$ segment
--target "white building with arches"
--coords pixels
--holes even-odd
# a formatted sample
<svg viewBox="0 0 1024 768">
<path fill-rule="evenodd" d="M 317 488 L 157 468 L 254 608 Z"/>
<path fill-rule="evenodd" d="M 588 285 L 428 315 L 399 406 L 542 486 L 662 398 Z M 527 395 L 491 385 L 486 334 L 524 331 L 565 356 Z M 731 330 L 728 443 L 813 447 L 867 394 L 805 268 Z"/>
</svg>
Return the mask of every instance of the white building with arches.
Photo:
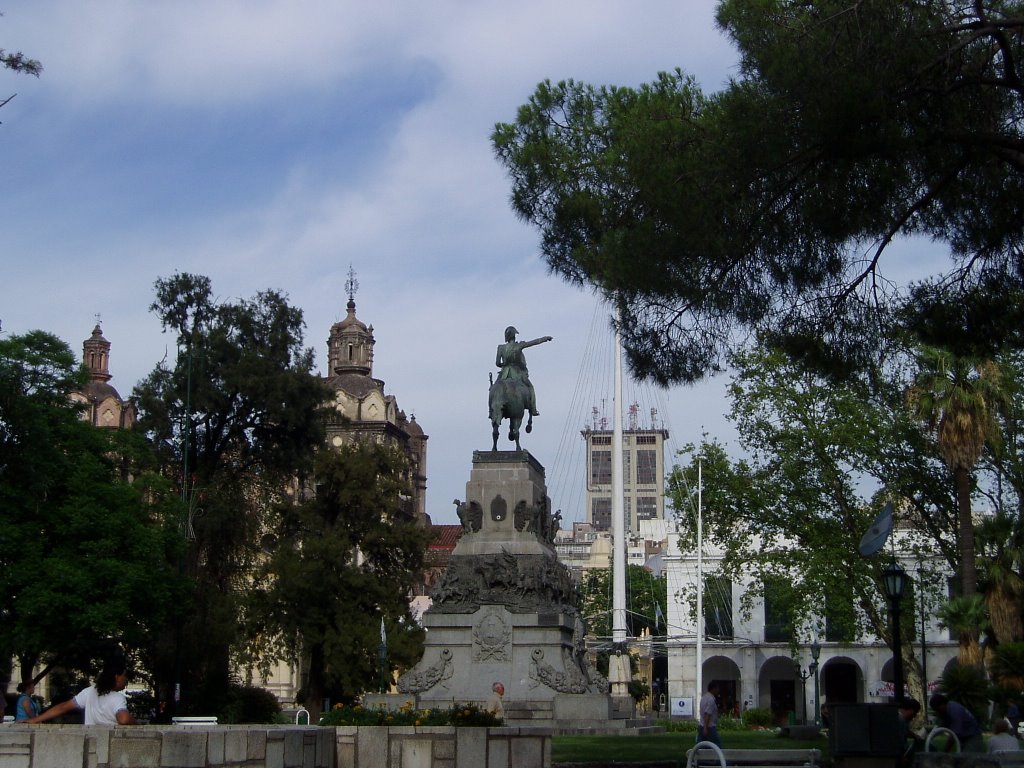
<svg viewBox="0 0 1024 768">
<path fill-rule="evenodd" d="M 825 632 L 816 638 L 821 650 L 818 661 L 819 702 L 815 702 L 810 635 L 793 639 L 773 612 L 770 590 L 753 598 L 748 611 L 741 608 L 745 592 L 752 589 L 752 583 L 735 582 L 717 574 L 722 551 L 705 542 L 702 569 L 705 584 L 704 617 L 705 630 L 701 663 L 702 688 L 714 680 L 720 684 L 720 706 L 725 712 L 756 707 L 771 709 L 777 723 L 813 721 L 816 704 L 886 702 L 893 691 L 893 658 L 889 647 L 877 637 L 861 637 L 845 642 L 821 616 Z M 696 553 L 680 550 L 680 536 L 670 533 L 664 562 L 668 579 L 667 690 L 672 712 L 689 715 L 701 692 L 697 691 L 697 628 L 692 601 L 684 596 L 695 595 L 698 581 Z M 931 687 L 958 654 L 958 642 L 936 622 L 934 605 L 915 607 L 917 631 L 912 653 L 922 659 L 922 622 L 925 672 Z M 902 563 L 911 578 L 916 574 L 917 561 Z"/>
</svg>

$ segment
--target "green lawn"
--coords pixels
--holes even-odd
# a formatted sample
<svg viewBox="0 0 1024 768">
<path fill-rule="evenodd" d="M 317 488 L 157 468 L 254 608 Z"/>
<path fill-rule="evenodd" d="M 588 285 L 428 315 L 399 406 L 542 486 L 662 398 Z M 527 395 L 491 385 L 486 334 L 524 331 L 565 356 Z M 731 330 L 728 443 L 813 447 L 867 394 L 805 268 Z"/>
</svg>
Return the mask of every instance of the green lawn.
<svg viewBox="0 0 1024 768">
<path fill-rule="evenodd" d="M 685 765 L 686 753 L 695 743 L 695 733 L 672 733 L 644 736 L 558 736 L 553 739 L 552 756 L 553 763 L 594 762 L 616 763 L 669 761 L 676 760 L 680 766 Z M 828 748 L 826 739 L 800 740 L 779 737 L 769 731 L 730 731 L 721 734 L 723 748 L 780 749 L 819 748 L 827 758 Z"/>
</svg>

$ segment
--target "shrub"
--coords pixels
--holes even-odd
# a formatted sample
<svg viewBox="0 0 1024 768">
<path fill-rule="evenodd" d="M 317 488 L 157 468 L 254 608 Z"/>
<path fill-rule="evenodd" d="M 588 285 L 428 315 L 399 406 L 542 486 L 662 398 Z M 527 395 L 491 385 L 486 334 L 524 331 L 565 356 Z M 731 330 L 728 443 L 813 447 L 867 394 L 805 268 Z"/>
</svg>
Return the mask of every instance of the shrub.
<svg viewBox="0 0 1024 768">
<path fill-rule="evenodd" d="M 633 679 L 627 683 L 627 691 L 634 701 L 638 703 L 649 696 L 651 692 L 650 687 L 641 680 Z"/>
<path fill-rule="evenodd" d="M 404 707 L 396 711 L 379 708 L 367 708 L 359 705 L 349 706 L 338 704 L 330 711 L 323 714 L 319 722 L 321 726 L 377 725 L 392 726 L 421 726 L 492 727 L 502 725 L 502 720 L 489 711 L 474 704 L 457 704 L 448 709 L 420 710 Z"/>
<path fill-rule="evenodd" d="M 156 718 L 157 710 L 157 702 L 153 692 L 147 689 L 143 691 L 134 691 L 126 693 L 129 712 L 141 723 L 148 723 Z"/>
<path fill-rule="evenodd" d="M 723 732 L 726 731 L 739 731 L 746 730 L 747 727 L 740 718 L 736 718 L 728 715 L 721 715 L 718 720 L 718 730 Z"/>
<path fill-rule="evenodd" d="M 668 720 L 659 720 L 657 725 L 665 727 L 667 732 L 674 733 L 696 733 L 697 727 L 697 722 L 693 719 L 672 719 Z"/>
<path fill-rule="evenodd" d="M 993 677 L 999 684 L 1019 691 L 1024 689 L 1024 642 L 1012 642 L 1002 644 L 995 649 L 991 664 L 991 670 Z"/>
<path fill-rule="evenodd" d="M 226 724 L 255 723 L 274 723 L 278 721 L 281 708 L 277 698 L 267 690 L 256 686 L 232 684 L 227 692 L 224 703 L 217 714 L 218 722 Z"/>
<path fill-rule="evenodd" d="M 982 669 L 974 666 L 957 664 L 947 668 L 940 678 L 940 690 L 949 699 L 958 702 L 971 711 L 981 724 L 985 722 L 988 706 L 989 684 Z"/>
<path fill-rule="evenodd" d="M 748 709 L 743 712 L 741 716 L 743 724 L 749 728 L 769 728 L 773 725 L 772 713 L 770 708 L 758 707 Z"/>
</svg>

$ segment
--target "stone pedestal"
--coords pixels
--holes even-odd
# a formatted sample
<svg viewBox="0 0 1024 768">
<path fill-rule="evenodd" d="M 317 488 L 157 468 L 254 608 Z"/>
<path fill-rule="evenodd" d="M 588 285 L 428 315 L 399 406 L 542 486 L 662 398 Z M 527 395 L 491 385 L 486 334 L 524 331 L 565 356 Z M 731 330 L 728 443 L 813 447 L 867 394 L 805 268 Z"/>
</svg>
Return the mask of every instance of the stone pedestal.
<svg viewBox="0 0 1024 768">
<path fill-rule="evenodd" d="M 475 452 L 465 500 L 457 506 L 464 533 L 453 552 L 448 567 L 432 593 L 433 604 L 421 620 L 427 631 L 423 660 L 397 681 L 400 692 L 416 694 L 419 707 L 449 706 L 456 702 L 487 702 L 497 681 L 505 686 L 505 713 L 523 711 L 555 718 L 555 699 L 573 695 L 590 697 L 580 705 L 586 712 L 612 711 L 592 699 L 600 694 L 607 700 L 608 683 L 586 660 L 583 641 L 584 628 L 578 612 L 578 594 L 568 569 L 558 560 L 553 544 L 561 516 L 551 513 L 542 466 L 526 451 Z M 570 711 L 573 707 L 561 699 L 560 711 Z"/>
</svg>

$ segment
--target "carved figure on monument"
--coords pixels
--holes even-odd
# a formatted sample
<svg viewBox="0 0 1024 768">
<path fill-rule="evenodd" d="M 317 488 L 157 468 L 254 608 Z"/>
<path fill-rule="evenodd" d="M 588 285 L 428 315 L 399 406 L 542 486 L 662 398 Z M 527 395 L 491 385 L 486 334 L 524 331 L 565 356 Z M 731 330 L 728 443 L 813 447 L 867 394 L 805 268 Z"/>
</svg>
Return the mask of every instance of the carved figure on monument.
<svg viewBox="0 0 1024 768">
<path fill-rule="evenodd" d="M 562 517 L 561 515 L 561 511 L 559 508 L 552 517 L 551 522 L 551 526 L 549 532 L 548 541 L 553 544 L 560 529 L 560 525 Z"/>
<path fill-rule="evenodd" d="M 578 602 L 575 585 L 567 568 L 553 557 L 538 555 L 513 555 L 504 550 L 498 555 L 476 555 L 453 558 L 431 593 L 433 613 L 473 613 L 483 605 L 502 605 L 514 613 L 526 613 L 541 610 L 575 615 Z"/>
<path fill-rule="evenodd" d="M 502 613 L 497 610 L 490 610 L 483 614 L 473 631 L 474 647 L 474 661 L 481 662 L 491 661 L 506 662 L 511 660 L 511 648 L 512 628 Z"/>
<path fill-rule="evenodd" d="M 440 684 L 443 688 L 445 682 L 453 675 L 452 662 L 452 651 L 448 648 L 442 648 L 439 660 L 432 665 L 419 670 L 423 661 L 416 667 L 400 677 L 398 683 L 398 690 L 403 693 L 422 693 Z"/>
<path fill-rule="evenodd" d="M 608 679 L 611 689 L 612 696 L 620 696 L 624 697 L 628 695 L 628 684 L 632 678 L 631 664 L 628 655 L 623 653 L 619 647 L 613 655 L 609 657 L 609 668 Z"/>
<path fill-rule="evenodd" d="M 534 520 L 533 529 L 541 539 L 547 539 L 547 532 L 549 527 L 548 512 L 548 500 L 544 497 L 534 506 Z"/>
<path fill-rule="evenodd" d="M 516 530 L 520 532 L 529 532 L 532 521 L 532 513 L 525 500 L 520 500 L 517 504 L 513 512 L 513 523 Z"/>
<path fill-rule="evenodd" d="M 572 651 L 568 648 L 563 647 L 561 652 L 563 669 L 560 671 L 544 661 L 544 650 L 536 647 L 531 653 L 531 667 L 529 675 L 534 684 L 542 684 L 560 693 L 571 693 L 578 694 L 592 692 L 600 692 L 590 682 L 579 665 Z"/>
<path fill-rule="evenodd" d="M 609 693 L 610 685 L 608 681 L 596 668 L 590 661 L 586 654 L 586 645 L 585 641 L 586 627 L 582 618 L 577 614 L 574 619 L 573 644 L 573 655 L 589 684 L 591 690 L 601 693 Z"/>
<path fill-rule="evenodd" d="M 523 349 L 550 341 L 554 337 L 548 336 L 522 342 L 516 341 L 517 330 L 513 325 L 505 329 L 505 343 L 497 347 L 495 366 L 501 369 L 496 381 L 492 383 L 489 393 L 489 413 L 492 424 L 493 451 L 497 451 L 497 443 L 501 420 L 509 419 L 509 440 L 515 442 L 516 450 L 520 450 L 519 432 L 524 412 L 529 416 L 525 432 L 532 432 L 532 418 L 538 415 L 535 390 L 530 380 Z"/>
<path fill-rule="evenodd" d="M 483 511 L 479 504 L 475 501 L 465 502 L 455 499 L 452 503 L 456 505 L 457 514 L 465 534 L 476 533 L 481 529 L 483 520 Z"/>
</svg>

